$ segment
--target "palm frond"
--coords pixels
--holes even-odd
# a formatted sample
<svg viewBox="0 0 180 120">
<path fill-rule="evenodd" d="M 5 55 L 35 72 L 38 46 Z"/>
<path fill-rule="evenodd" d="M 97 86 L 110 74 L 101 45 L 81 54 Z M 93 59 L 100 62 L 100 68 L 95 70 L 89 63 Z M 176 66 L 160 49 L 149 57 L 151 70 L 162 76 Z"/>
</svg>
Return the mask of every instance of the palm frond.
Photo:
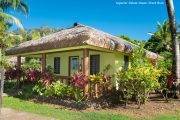
<svg viewBox="0 0 180 120">
<path fill-rule="evenodd" d="M 24 13 L 24 14 L 28 14 L 29 11 L 28 8 L 27 4 L 22 0 L 1 0 L 0 3 L 0 8 L 4 11 L 8 10 L 9 9 L 19 10 L 20 11 Z"/>
<path fill-rule="evenodd" d="M 155 34 L 151 32 L 146 33 L 151 36 L 154 36 Z"/>
<path fill-rule="evenodd" d="M 29 9 L 26 3 L 22 1 L 21 2 L 18 6 L 17 9 L 21 11 L 25 14 L 27 15 L 29 13 Z"/>
<path fill-rule="evenodd" d="M 21 24 L 20 20 L 13 16 L 12 15 L 1 12 L 0 13 L 0 17 L 7 21 L 16 25 L 17 25 L 17 27 L 21 28 L 19 29 L 24 29 L 22 24 Z"/>
</svg>

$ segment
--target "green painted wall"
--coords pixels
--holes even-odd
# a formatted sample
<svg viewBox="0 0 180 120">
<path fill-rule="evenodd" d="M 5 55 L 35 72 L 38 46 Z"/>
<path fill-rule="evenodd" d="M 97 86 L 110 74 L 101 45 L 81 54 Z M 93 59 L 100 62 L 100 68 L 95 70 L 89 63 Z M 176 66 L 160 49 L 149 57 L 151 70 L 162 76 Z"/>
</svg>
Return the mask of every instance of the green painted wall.
<svg viewBox="0 0 180 120">
<path fill-rule="evenodd" d="M 120 71 L 122 68 L 123 70 L 124 64 L 124 54 L 120 53 L 116 53 L 114 54 L 115 56 L 115 72 Z"/>
<path fill-rule="evenodd" d="M 111 74 L 114 70 L 114 54 L 112 53 L 103 52 L 95 51 L 90 51 L 89 54 L 92 55 L 100 55 L 100 72 L 102 72 L 107 65 L 110 64 L 112 68 L 111 70 L 110 68 L 110 72 Z"/>
<path fill-rule="evenodd" d="M 124 55 L 122 53 L 112 52 L 106 52 L 94 51 L 90 50 L 89 54 L 91 55 L 95 55 L 99 54 L 100 56 L 100 71 L 101 73 L 108 64 L 112 65 L 111 66 L 111 70 L 110 68 L 109 74 L 113 74 L 119 70 L 121 70 L 123 68 L 124 62 Z M 68 68 L 69 60 L 69 56 L 79 56 L 79 64 L 81 60 L 81 59 L 83 56 L 83 52 L 82 50 L 80 51 L 64 52 L 55 53 L 51 53 L 47 54 L 46 58 L 47 66 L 51 66 L 53 69 L 54 65 L 54 57 L 60 57 L 61 59 L 60 75 L 63 76 L 68 76 Z"/>
<path fill-rule="evenodd" d="M 63 76 L 68 76 L 68 68 L 69 64 L 68 66 L 69 62 L 69 56 L 79 56 L 79 58 L 80 60 L 83 56 L 83 51 L 73 51 L 71 52 L 66 52 L 52 53 L 46 55 L 46 60 L 47 66 L 52 66 L 50 67 L 54 68 L 54 57 L 60 57 L 60 63 L 61 61 L 60 66 L 60 75 Z"/>
</svg>

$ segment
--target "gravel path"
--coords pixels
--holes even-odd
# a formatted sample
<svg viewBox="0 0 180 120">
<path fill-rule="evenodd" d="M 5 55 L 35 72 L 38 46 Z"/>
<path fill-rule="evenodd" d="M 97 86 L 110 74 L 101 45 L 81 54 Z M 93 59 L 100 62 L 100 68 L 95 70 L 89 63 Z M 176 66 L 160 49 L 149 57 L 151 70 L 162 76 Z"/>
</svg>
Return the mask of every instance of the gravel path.
<svg viewBox="0 0 180 120">
<path fill-rule="evenodd" d="M 22 112 L 17 110 L 6 108 L 2 108 L 0 116 L 0 120 L 54 120 L 56 119 L 41 116 L 39 115 L 34 114 L 25 112 Z"/>
</svg>

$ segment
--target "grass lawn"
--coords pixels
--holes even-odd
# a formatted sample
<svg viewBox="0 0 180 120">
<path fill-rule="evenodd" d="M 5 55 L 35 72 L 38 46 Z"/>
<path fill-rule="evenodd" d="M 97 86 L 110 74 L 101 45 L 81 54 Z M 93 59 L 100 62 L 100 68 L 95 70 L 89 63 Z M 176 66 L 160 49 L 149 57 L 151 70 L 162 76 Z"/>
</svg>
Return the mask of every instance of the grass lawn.
<svg viewBox="0 0 180 120">
<path fill-rule="evenodd" d="M 4 97 L 4 99 L 3 106 L 6 108 L 10 108 L 22 111 L 27 112 L 38 114 L 46 117 L 51 117 L 62 120 L 77 120 L 75 119 L 82 120 L 135 120 L 166 120 L 180 120 L 180 100 L 172 101 L 167 103 L 162 101 L 157 100 L 149 102 L 148 102 L 139 109 L 135 108 L 134 105 L 130 105 L 127 110 L 122 107 L 123 106 L 119 107 L 110 109 L 99 109 L 101 110 L 88 109 L 80 111 L 75 110 L 71 110 L 60 105 L 41 104 L 39 103 L 30 102 L 30 101 L 35 98 L 32 97 L 34 94 L 32 89 L 34 85 L 30 85 L 22 86 L 21 94 L 12 94 L 14 91 L 13 87 L 15 83 L 14 82 L 10 82 L 5 84 L 5 91 L 9 96 Z M 17 97 L 9 97 L 13 95 Z"/>
<path fill-rule="evenodd" d="M 37 114 L 44 116 L 51 117 L 62 120 L 77 120 L 75 119 L 82 120 L 131 120 L 138 119 L 132 117 L 113 113 L 102 111 L 98 111 L 94 112 L 69 110 L 62 108 L 58 108 L 45 104 L 34 103 L 32 102 L 22 100 L 17 98 L 11 97 L 4 97 L 3 104 L 4 107 L 7 108 L 11 108 L 22 111 L 27 112 L 29 112 Z M 180 111 L 176 111 L 178 112 L 175 114 L 165 114 L 159 115 L 153 118 L 153 117 L 150 119 L 155 120 L 180 120 Z"/>
<path fill-rule="evenodd" d="M 8 97 L 4 97 L 3 104 L 3 106 L 7 108 L 11 108 L 26 112 L 29 112 L 39 114 L 45 116 L 51 117 L 62 120 L 130 120 L 130 117 L 129 117 L 122 115 L 113 114 L 102 112 L 87 112 L 75 111 L 63 109 L 59 109 L 48 105 L 35 103 L 22 100 L 18 99 L 19 98 Z"/>
</svg>

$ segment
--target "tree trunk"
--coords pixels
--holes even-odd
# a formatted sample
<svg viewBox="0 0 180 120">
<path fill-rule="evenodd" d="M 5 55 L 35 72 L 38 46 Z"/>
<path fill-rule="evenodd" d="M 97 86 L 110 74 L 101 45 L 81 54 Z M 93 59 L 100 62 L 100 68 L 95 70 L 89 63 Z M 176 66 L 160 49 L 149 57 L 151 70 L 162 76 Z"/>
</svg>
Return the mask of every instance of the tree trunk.
<svg viewBox="0 0 180 120">
<path fill-rule="evenodd" d="M 2 103 L 3 95 L 4 81 L 4 70 L 2 66 L 1 65 L 0 72 L 0 111 L 1 113 Z"/>
<path fill-rule="evenodd" d="M 175 75 L 175 81 L 176 79 L 175 84 L 177 90 L 175 91 L 178 92 L 179 92 L 178 89 L 180 81 L 178 77 L 180 75 L 178 75 L 180 72 L 177 70 L 180 70 L 179 67 L 178 63 L 177 65 L 178 60 L 178 56 L 179 52 L 177 51 L 180 51 L 176 48 L 178 48 L 177 46 L 179 45 L 177 40 L 176 37 L 176 25 L 175 16 L 175 12 L 173 2 L 173 0 L 166 0 L 166 3 L 168 15 L 170 24 L 170 27 L 172 40 L 173 56 L 173 61 L 172 70 L 174 77 Z M 178 93 L 175 94 L 178 95 Z"/>
</svg>

